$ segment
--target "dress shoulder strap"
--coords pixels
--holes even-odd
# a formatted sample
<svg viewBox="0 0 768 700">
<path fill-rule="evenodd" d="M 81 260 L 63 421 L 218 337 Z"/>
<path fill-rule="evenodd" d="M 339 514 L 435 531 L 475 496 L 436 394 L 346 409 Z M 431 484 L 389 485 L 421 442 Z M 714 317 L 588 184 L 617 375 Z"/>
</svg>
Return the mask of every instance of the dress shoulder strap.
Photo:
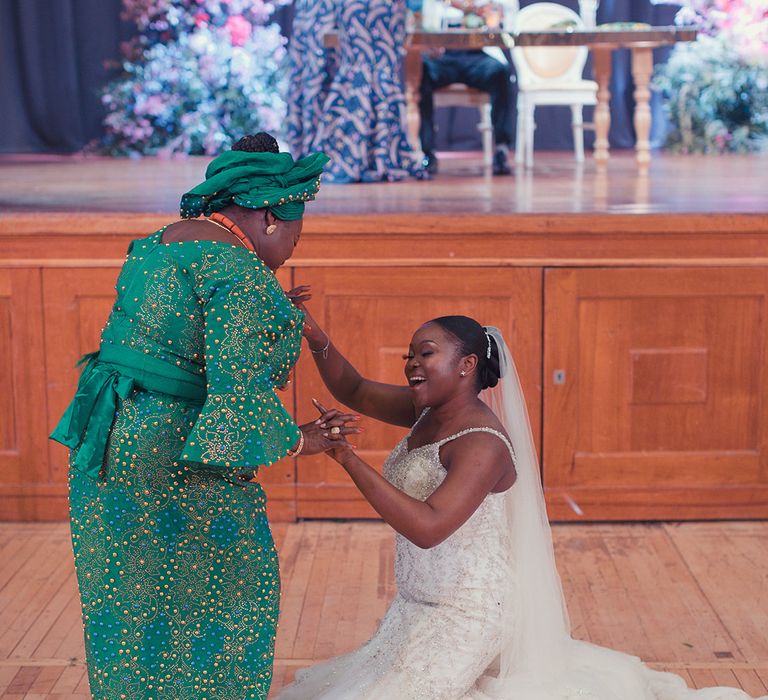
<svg viewBox="0 0 768 700">
<path fill-rule="evenodd" d="M 498 430 L 488 427 L 473 427 L 461 431 L 455 434 L 442 439 L 434 443 L 437 448 L 438 449 L 447 443 L 452 441 L 467 434 L 475 432 L 485 432 L 496 436 L 505 444 L 511 455 L 513 463 L 516 467 L 516 457 L 514 449 L 512 445 L 506 436 Z"/>
<path fill-rule="evenodd" d="M 423 418 L 429 411 L 429 407 L 423 409 L 421 413 L 411 427 L 406 437 L 410 437 L 415 429 L 419 423 Z"/>
</svg>

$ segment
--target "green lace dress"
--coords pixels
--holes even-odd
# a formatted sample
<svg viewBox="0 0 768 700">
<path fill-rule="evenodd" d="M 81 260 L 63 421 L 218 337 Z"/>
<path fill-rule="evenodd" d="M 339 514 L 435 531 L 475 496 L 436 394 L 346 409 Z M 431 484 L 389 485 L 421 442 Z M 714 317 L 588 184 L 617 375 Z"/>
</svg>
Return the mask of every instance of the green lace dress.
<svg viewBox="0 0 768 700">
<path fill-rule="evenodd" d="M 259 467 L 281 459 L 298 442 L 299 430 L 277 397 L 274 388 L 283 384 L 299 355 L 303 316 L 288 300 L 271 272 L 252 251 L 216 241 L 161 242 L 162 230 L 132 244 L 117 284 L 117 299 L 102 335 L 100 353 L 87 357 L 76 396 L 52 437 L 72 447 L 70 474 L 71 529 L 81 597 L 90 685 L 94 698 L 213 699 L 266 698 L 270 686 L 279 600 L 278 562 L 265 510 L 265 494 L 254 476 Z"/>
</svg>

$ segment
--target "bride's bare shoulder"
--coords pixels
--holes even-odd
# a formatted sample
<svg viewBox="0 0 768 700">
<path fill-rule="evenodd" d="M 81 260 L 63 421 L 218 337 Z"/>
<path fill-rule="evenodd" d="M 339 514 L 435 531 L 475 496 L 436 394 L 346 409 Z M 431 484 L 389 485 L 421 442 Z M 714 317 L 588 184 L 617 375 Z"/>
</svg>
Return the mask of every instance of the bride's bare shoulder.
<svg viewBox="0 0 768 700">
<path fill-rule="evenodd" d="M 468 428 L 490 428 L 504 435 L 508 440 L 510 439 L 504 426 L 495 413 L 488 406 L 483 403 L 472 416 L 469 421 Z"/>
</svg>

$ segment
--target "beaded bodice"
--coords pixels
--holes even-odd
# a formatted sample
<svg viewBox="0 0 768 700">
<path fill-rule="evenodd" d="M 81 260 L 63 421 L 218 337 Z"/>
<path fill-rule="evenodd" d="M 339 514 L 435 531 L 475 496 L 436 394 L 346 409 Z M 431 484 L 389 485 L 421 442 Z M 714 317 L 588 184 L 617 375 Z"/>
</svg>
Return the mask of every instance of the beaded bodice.
<svg viewBox="0 0 768 700">
<path fill-rule="evenodd" d="M 475 512 L 460 528 L 440 544 L 429 549 L 422 549 L 400 535 L 396 536 L 396 574 L 399 593 L 426 602 L 473 606 L 497 605 L 498 595 L 509 586 L 509 542 L 506 533 L 505 493 L 488 495 Z M 503 434 L 491 428 L 468 428 L 443 440 L 408 450 L 408 435 L 400 442 L 384 463 L 383 473 L 387 480 L 414 498 L 424 501 L 440 486 L 447 474 L 440 460 L 440 447 L 471 432 L 487 432 L 495 435 L 505 443 L 514 457 L 512 447 Z"/>
</svg>

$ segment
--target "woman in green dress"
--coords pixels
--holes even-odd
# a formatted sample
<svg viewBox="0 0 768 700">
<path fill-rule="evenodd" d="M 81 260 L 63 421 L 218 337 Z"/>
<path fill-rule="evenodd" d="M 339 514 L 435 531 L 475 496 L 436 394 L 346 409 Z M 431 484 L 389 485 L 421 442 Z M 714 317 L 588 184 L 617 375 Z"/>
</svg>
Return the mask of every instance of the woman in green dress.
<svg viewBox="0 0 768 700">
<path fill-rule="evenodd" d="M 266 515 L 264 492 L 255 477 L 259 469 L 289 455 L 320 453 L 357 429 L 333 427 L 333 435 L 315 422 L 298 428 L 274 392 L 286 383 L 300 351 L 304 315 L 280 288 L 273 272 L 291 256 L 300 235 L 304 203 L 315 196 L 326 157 L 318 153 L 296 162 L 265 133 L 243 139 L 209 165 L 204 182 L 182 197 L 182 220 L 131 244 L 117 284 L 117 299 L 102 334 L 99 352 L 86 356 L 76 396 L 51 437 L 72 449 L 69 475 L 72 540 L 81 595 L 90 686 L 94 698 L 212 699 L 266 698 L 270 687 L 279 600 L 278 561 Z"/>
</svg>

